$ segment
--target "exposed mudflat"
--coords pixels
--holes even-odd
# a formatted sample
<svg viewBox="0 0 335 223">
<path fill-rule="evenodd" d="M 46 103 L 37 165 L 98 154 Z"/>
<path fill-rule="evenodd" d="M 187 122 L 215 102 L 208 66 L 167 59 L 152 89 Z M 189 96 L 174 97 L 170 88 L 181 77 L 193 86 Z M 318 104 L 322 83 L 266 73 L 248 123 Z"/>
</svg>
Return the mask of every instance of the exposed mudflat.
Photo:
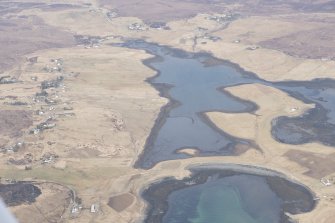
<svg viewBox="0 0 335 223">
<path fill-rule="evenodd" d="M 130 194 L 122 194 L 110 198 L 108 203 L 108 207 L 109 206 L 115 210 L 115 211 L 120 212 L 122 211 L 131 205 L 134 201 L 134 196 Z"/>
</svg>

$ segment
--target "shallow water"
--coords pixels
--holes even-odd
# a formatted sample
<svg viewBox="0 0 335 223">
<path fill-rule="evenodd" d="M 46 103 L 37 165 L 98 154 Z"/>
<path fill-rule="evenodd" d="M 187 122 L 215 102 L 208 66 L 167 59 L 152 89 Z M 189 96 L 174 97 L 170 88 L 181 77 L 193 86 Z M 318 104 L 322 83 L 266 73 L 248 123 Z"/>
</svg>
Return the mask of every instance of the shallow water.
<svg viewBox="0 0 335 223">
<path fill-rule="evenodd" d="M 163 219 L 163 222 L 169 223 L 180 222 L 200 223 L 209 222 L 214 223 L 231 222 L 240 223 L 258 223 L 279 222 L 280 216 L 279 212 L 280 206 L 280 201 L 260 177 L 244 175 L 238 175 L 215 180 L 199 185 L 174 192 L 170 195 L 168 200 L 171 207 Z M 248 208 L 248 200 L 252 205 Z M 195 213 L 190 218 L 189 213 Z M 253 210 L 250 208 L 258 206 Z M 251 198 L 254 202 L 250 202 Z"/>
<path fill-rule="evenodd" d="M 290 222 L 290 219 L 286 216 L 284 212 L 288 212 L 294 214 L 310 211 L 314 206 L 313 196 L 303 187 L 276 176 L 255 175 L 241 172 L 236 172 L 228 170 L 216 170 L 212 169 L 211 171 L 196 171 L 190 179 L 181 180 L 168 180 L 152 185 L 148 190 L 144 192 L 144 198 L 148 200 L 151 206 L 146 223 L 209 223 L 277 223 Z M 279 183 L 282 187 L 278 188 L 271 186 Z M 163 204 L 167 201 L 166 205 Z"/>
</svg>

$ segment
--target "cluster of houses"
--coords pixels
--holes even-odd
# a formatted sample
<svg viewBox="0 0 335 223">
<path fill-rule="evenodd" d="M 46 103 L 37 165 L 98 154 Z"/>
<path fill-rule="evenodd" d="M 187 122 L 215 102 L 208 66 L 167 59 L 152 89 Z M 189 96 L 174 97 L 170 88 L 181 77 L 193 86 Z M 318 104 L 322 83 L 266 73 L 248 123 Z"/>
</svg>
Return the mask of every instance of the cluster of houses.
<svg viewBox="0 0 335 223">
<path fill-rule="evenodd" d="M 44 164 L 48 164 L 54 162 L 58 157 L 59 156 L 53 153 L 47 153 L 45 154 L 41 157 L 41 163 Z"/>
<path fill-rule="evenodd" d="M 170 27 L 168 26 L 167 25 L 165 22 L 154 22 L 150 24 L 149 27 L 153 29 L 162 30 L 162 29 L 165 30 L 170 30 Z"/>
<path fill-rule="evenodd" d="M 95 36 L 85 35 L 75 35 L 74 37 L 78 45 L 79 46 L 83 46 L 87 49 L 92 48 L 98 48 L 101 44 L 104 41 L 110 38 L 106 37 Z"/>
<path fill-rule="evenodd" d="M 39 124 L 34 128 L 31 131 L 30 129 L 30 134 L 32 134 L 36 135 L 43 131 L 47 129 L 51 129 L 55 127 L 57 125 L 54 122 L 52 117 L 49 117 L 47 120 Z"/>
<path fill-rule="evenodd" d="M 17 82 L 16 78 L 14 78 L 8 75 L 0 77 L 0 84 L 10 84 L 15 83 Z"/>
<path fill-rule="evenodd" d="M 239 17 L 239 14 L 229 13 L 227 14 L 218 15 L 214 15 L 207 17 L 206 18 L 206 19 L 218 22 L 219 23 L 224 23 L 235 20 Z"/>
<path fill-rule="evenodd" d="M 88 208 L 83 208 L 83 206 L 81 204 L 73 203 L 71 210 L 72 217 L 73 216 L 78 216 L 83 209 L 87 209 Z M 99 211 L 99 205 L 97 204 L 92 204 L 89 209 L 91 214 L 98 213 Z"/>
<path fill-rule="evenodd" d="M 13 145 L 6 147 L 1 148 L 0 151 L 1 152 L 5 153 L 12 152 L 16 152 L 21 148 L 24 146 L 24 142 L 18 142 Z"/>
<path fill-rule="evenodd" d="M 106 14 L 109 20 L 110 19 L 111 20 L 117 17 L 118 17 L 118 12 L 115 10 L 111 11 L 110 11 L 106 13 Z"/>
<path fill-rule="evenodd" d="M 137 23 L 133 23 L 129 25 L 128 26 L 128 30 L 137 31 L 145 31 L 150 29 L 163 30 L 170 30 L 170 27 L 164 22 L 153 22 L 146 25 L 146 24 Z"/>
<path fill-rule="evenodd" d="M 331 186 L 335 183 L 334 182 L 332 179 L 327 178 L 323 178 L 319 181 L 324 185 L 327 186 Z"/>
<path fill-rule="evenodd" d="M 137 23 L 133 23 L 129 25 L 128 28 L 129 30 L 138 31 L 144 31 L 149 29 L 143 24 Z"/>
<path fill-rule="evenodd" d="M 61 59 L 53 59 L 50 61 L 54 64 L 50 65 L 48 65 L 42 69 L 45 70 L 43 71 L 50 73 L 58 72 L 62 72 L 63 68 L 63 60 Z"/>
<path fill-rule="evenodd" d="M 62 76 L 58 76 L 56 79 L 47 81 L 43 81 L 41 84 L 41 89 L 44 90 L 50 88 L 56 88 L 60 86 L 62 81 L 64 80 L 64 77 Z"/>
</svg>

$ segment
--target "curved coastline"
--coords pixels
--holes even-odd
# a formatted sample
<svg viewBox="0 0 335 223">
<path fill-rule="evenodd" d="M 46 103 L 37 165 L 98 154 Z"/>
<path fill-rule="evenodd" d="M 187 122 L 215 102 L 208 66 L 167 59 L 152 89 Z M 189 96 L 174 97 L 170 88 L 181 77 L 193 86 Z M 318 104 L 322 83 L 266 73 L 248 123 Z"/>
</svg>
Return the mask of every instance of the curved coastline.
<svg viewBox="0 0 335 223">
<path fill-rule="evenodd" d="M 277 191 L 273 189 L 268 181 L 277 179 L 288 187 L 286 189 L 298 190 L 303 193 L 307 197 L 307 201 L 302 202 L 305 206 L 296 206 L 292 205 L 285 208 L 285 212 L 288 212 L 293 215 L 304 212 L 309 212 L 313 210 L 317 204 L 317 200 L 314 193 L 310 188 L 280 172 L 256 166 L 233 164 L 219 164 L 212 163 L 210 164 L 193 164 L 186 167 L 192 174 L 180 180 L 170 177 L 155 180 L 140 191 L 141 196 L 144 200 L 146 204 L 146 210 L 142 215 L 147 217 L 144 220 L 145 223 L 161 223 L 164 215 L 166 214 L 169 207 L 168 200 L 169 195 L 175 191 L 181 190 L 190 187 L 205 183 L 213 173 L 223 175 L 223 177 L 239 175 L 247 175 L 265 178 L 267 183 L 274 193 L 280 197 L 280 194 L 284 194 L 288 191 Z M 290 223 L 292 219 L 289 218 L 282 209 L 281 214 L 281 219 L 280 223 Z M 207 177 L 201 176 L 204 171 Z M 155 189 L 159 188 L 159 192 L 155 193 Z M 199 179 L 199 173 L 201 177 Z"/>
</svg>

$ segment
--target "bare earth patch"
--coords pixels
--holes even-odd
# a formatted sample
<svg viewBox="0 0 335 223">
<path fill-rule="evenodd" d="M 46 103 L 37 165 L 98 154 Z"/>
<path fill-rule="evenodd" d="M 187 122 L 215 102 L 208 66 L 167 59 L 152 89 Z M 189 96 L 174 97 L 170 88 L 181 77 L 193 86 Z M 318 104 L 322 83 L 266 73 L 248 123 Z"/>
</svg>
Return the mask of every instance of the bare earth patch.
<svg viewBox="0 0 335 223">
<path fill-rule="evenodd" d="M 0 135 L 5 135 L 13 137 L 16 137 L 22 134 L 20 132 L 32 126 L 33 122 L 32 116 L 32 112 L 23 110 L 0 110 Z"/>
<path fill-rule="evenodd" d="M 180 19 L 187 18 L 194 16 L 199 13 L 203 13 L 223 11 L 226 9 L 215 1 L 184 1 L 186 0 L 178 1 L 152 0 L 145 0 L 141 1 L 133 0 L 124 1 L 116 0 L 100 0 L 100 4 L 105 7 L 116 10 L 122 16 L 131 16 L 137 17 L 145 21 L 151 22 L 158 21 L 168 21 Z"/>
<path fill-rule="evenodd" d="M 327 155 L 323 155 L 319 154 L 300 151 L 294 150 L 292 150 L 285 153 L 286 158 L 287 157 L 292 161 L 299 163 L 299 165 L 303 166 L 309 169 L 309 170 L 305 172 L 305 174 L 311 177 L 319 179 L 335 172 L 335 154 Z"/>
<path fill-rule="evenodd" d="M 71 34 L 53 27 L 46 25 L 42 20 L 37 17 L 16 17 L 8 19 L 0 18 L 0 42 L 1 46 L 0 57 L 0 73 L 6 70 L 11 68 L 15 63 L 20 63 L 24 55 L 28 54 L 41 49 L 56 48 L 70 46 L 74 44 L 74 39 Z"/>
<path fill-rule="evenodd" d="M 294 33 L 289 35 L 268 40 L 258 43 L 263 47 L 279 50 L 284 52 L 290 55 L 300 57 L 318 59 L 316 58 L 331 59 L 335 59 L 335 37 L 334 39 L 335 31 L 330 26 L 334 26 L 335 22 L 333 24 L 326 28 L 322 28 Z"/>
<path fill-rule="evenodd" d="M 134 196 L 130 194 L 126 193 L 127 194 L 123 194 L 112 197 L 109 200 L 108 205 L 118 212 L 121 212 L 128 207 L 134 202 Z"/>
</svg>

